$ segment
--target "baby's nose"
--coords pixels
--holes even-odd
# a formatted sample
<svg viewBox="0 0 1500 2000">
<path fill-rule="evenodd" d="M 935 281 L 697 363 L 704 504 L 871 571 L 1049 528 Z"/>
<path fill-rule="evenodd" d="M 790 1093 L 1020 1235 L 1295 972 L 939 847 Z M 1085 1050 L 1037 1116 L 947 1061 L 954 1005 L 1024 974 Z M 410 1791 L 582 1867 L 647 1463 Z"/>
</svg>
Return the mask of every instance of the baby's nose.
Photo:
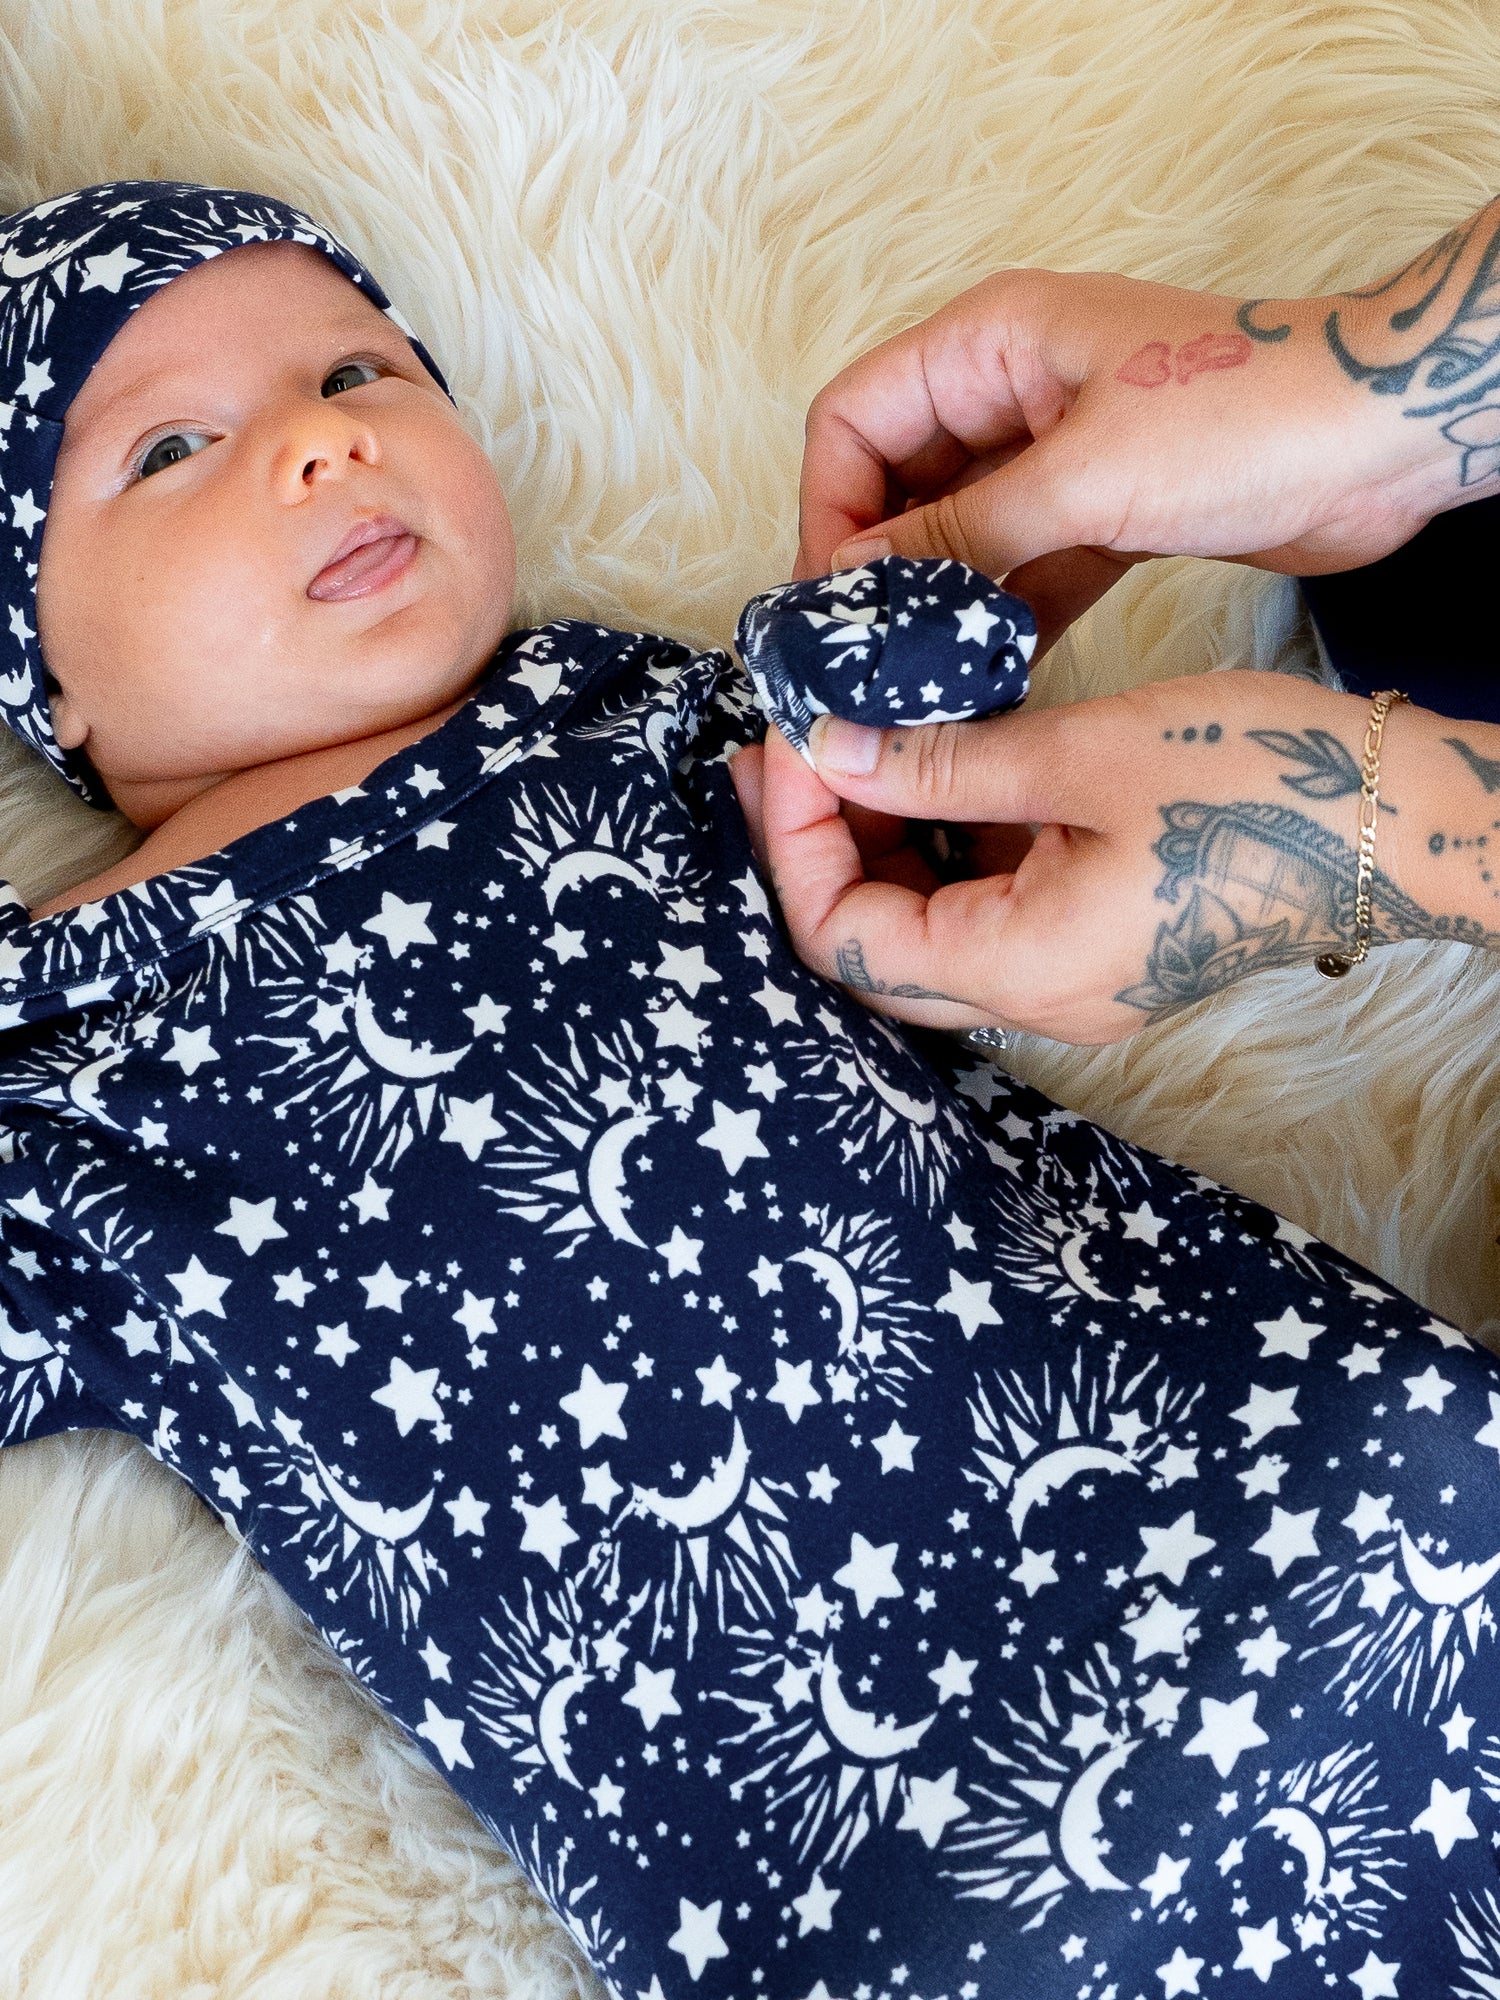
<svg viewBox="0 0 1500 2000">
<path fill-rule="evenodd" d="M 321 479 L 345 476 L 351 465 L 378 466 L 381 462 L 380 437 L 366 418 L 339 407 L 334 398 L 315 403 L 305 402 L 286 417 L 283 435 L 276 457 L 276 475 L 294 498 Z"/>
</svg>

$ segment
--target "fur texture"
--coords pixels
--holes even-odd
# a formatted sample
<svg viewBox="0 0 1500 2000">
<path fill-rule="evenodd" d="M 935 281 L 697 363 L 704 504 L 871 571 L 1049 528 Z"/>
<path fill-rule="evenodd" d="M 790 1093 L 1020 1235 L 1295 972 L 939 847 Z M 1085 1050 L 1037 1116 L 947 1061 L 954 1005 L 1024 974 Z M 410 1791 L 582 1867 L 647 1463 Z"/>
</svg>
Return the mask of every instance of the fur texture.
<svg viewBox="0 0 1500 2000">
<path fill-rule="evenodd" d="M 1500 189 L 1500 13 L 1460 0 L 891 0 L 153 0 L 0 0 L 0 201 L 6 210 L 68 187 L 124 175 L 183 177 L 267 189 L 322 215 L 371 264 L 438 355 L 509 493 L 521 550 L 519 620 L 568 612 L 722 645 L 745 598 L 788 574 L 803 414 L 813 392 L 848 359 L 1002 263 L 1102 268 L 1241 294 L 1322 289 L 1383 271 Z M 201 1504 L 133 1442 L 79 1434 L 0 1453 L 0 2000 L 536 1996 L 596 1990 L 513 1867 Z M 1109 1051 L 1025 1042 L 1016 1069 L 1107 1125 L 1258 1196 L 1469 1328 L 1500 1335 L 1498 965 L 1453 947 L 1403 946 L 1338 984 L 1307 971 L 1265 977 Z M 1137 570 L 1041 668 L 1040 701 L 1229 664 L 1317 671 L 1290 587 L 1231 565 L 1161 563 Z M 0 868 L 34 896 L 98 868 L 130 842 L 17 751 L 0 756 Z"/>
</svg>

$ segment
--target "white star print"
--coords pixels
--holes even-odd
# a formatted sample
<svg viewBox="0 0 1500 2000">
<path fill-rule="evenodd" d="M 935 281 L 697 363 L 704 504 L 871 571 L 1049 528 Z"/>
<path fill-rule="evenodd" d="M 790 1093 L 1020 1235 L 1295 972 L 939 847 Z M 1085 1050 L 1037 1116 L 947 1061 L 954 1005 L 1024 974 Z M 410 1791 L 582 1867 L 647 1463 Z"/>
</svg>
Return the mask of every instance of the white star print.
<svg viewBox="0 0 1500 2000">
<path fill-rule="evenodd" d="M 941 1666 L 928 1672 L 928 1678 L 937 1686 L 940 1706 L 951 1698 L 968 1699 L 973 1695 L 972 1677 L 979 1660 L 964 1660 L 950 1647 Z"/>
<path fill-rule="evenodd" d="M 1475 1435 L 1474 1441 L 1482 1445 L 1493 1447 L 1500 1453 L 1500 1395 L 1491 1390 L 1488 1394 L 1490 1415 L 1487 1422 Z"/>
<path fill-rule="evenodd" d="M 673 1692 L 675 1669 L 670 1667 L 658 1670 L 649 1669 L 639 1660 L 634 1665 L 634 1685 L 631 1691 L 622 1697 L 623 1705 L 637 1709 L 647 1734 L 651 1733 L 664 1717 L 682 1714 L 682 1709 Z"/>
<path fill-rule="evenodd" d="M 703 1239 L 689 1238 L 679 1225 L 674 1225 L 670 1239 L 665 1243 L 656 1246 L 657 1253 L 667 1261 L 667 1276 L 675 1277 L 685 1274 L 700 1275 L 699 1257 L 704 1245 Z"/>
<path fill-rule="evenodd" d="M 27 640 L 35 636 L 34 628 L 29 627 L 22 609 L 13 606 L 9 608 L 9 631 L 24 646 Z"/>
<path fill-rule="evenodd" d="M 936 1849 L 949 1823 L 967 1816 L 969 1807 L 956 1793 L 957 1769 L 955 1765 L 933 1782 L 914 1775 L 910 1780 L 902 1816 L 897 1822 L 897 1830 L 917 1831 L 928 1850 Z"/>
<path fill-rule="evenodd" d="M 1404 1385 L 1408 1392 L 1407 1412 L 1425 1410 L 1441 1416 L 1446 1397 L 1453 1392 L 1456 1385 L 1441 1376 L 1434 1365 L 1430 1365 L 1420 1376 L 1404 1378 Z"/>
<path fill-rule="evenodd" d="M 680 1000 L 674 999 L 670 1006 L 656 1013 L 647 1013 L 646 1020 L 656 1033 L 658 1050 L 673 1047 L 681 1048 L 692 1056 L 698 1054 L 707 1022 L 691 1013 Z"/>
<path fill-rule="evenodd" d="M 749 997 L 765 1009 L 772 1026 L 791 1024 L 801 1025 L 795 996 L 779 989 L 767 979 L 756 993 Z"/>
<path fill-rule="evenodd" d="M 1468 1813 L 1469 1787 L 1451 1791 L 1441 1780 L 1433 1779 L 1431 1783 L 1430 1803 L 1411 1822 L 1411 1832 L 1428 1832 L 1434 1840 L 1439 1858 L 1446 1859 L 1458 1841 L 1478 1838 L 1478 1830 Z"/>
<path fill-rule="evenodd" d="M 894 1572 L 894 1564 L 900 1545 L 894 1542 L 876 1547 L 857 1532 L 851 1536 L 849 1560 L 833 1574 L 832 1582 L 853 1593 L 861 1620 L 867 1618 L 878 1601 L 904 1596 L 904 1590 Z"/>
<path fill-rule="evenodd" d="M 1001 622 L 997 614 L 992 613 L 981 599 L 976 598 L 969 606 L 953 613 L 958 622 L 957 643 L 971 642 L 983 646 L 987 645 L 989 633 L 995 625 Z"/>
<path fill-rule="evenodd" d="M 749 1273 L 750 1280 L 756 1285 L 759 1296 L 764 1299 L 770 1291 L 778 1292 L 782 1290 L 780 1275 L 783 1267 L 781 1263 L 772 1263 L 762 1254 L 754 1268 Z"/>
<path fill-rule="evenodd" d="M 360 1344 L 349 1336 L 347 1322 L 342 1322 L 335 1326 L 318 1325 L 315 1353 L 330 1358 L 341 1368 L 350 1354 L 358 1350 Z"/>
<path fill-rule="evenodd" d="M 395 1418 L 399 1434 L 405 1438 L 418 1422 L 441 1422 L 442 1411 L 434 1393 L 440 1374 L 438 1367 L 415 1372 L 400 1356 L 392 1356 L 389 1363 L 390 1373 L 388 1383 L 371 1394 L 371 1399 L 391 1410 Z"/>
<path fill-rule="evenodd" d="M 442 1653 L 430 1636 L 419 1654 L 433 1681 L 439 1680 L 451 1683 L 451 1677 L 448 1671 L 452 1655 Z"/>
<path fill-rule="evenodd" d="M 585 1364 L 582 1369 L 579 1388 L 560 1398 L 560 1408 L 578 1423 L 580 1451 L 590 1451 L 601 1436 L 626 1439 L 628 1432 L 619 1413 L 630 1386 L 627 1382 L 611 1383 L 602 1380 L 590 1364 Z"/>
<path fill-rule="evenodd" d="M 247 1256 L 253 1256 L 265 1242 L 286 1237 L 288 1232 L 275 1220 L 276 1197 L 270 1197 L 260 1203 L 252 1203 L 241 1198 L 230 1196 L 230 1218 L 216 1226 L 216 1233 L 233 1237 Z"/>
<path fill-rule="evenodd" d="M 133 1358 L 143 1352 L 161 1352 L 156 1330 L 156 1322 L 145 1320 L 131 1310 L 127 1314 L 124 1322 L 111 1330 L 124 1341 L 128 1358 Z"/>
<path fill-rule="evenodd" d="M 1250 1545 L 1251 1552 L 1265 1556 L 1271 1561 L 1274 1574 L 1279 1579 L 1293 1562 L 1304 1557 L 1317 1557 L 1320 1552 L 1313 1533 L 1319 1510 L 1315 1508 L 1299 1514 L 1290 1513 L 1274 1505 L 1270 1525 L 1258 1540 Z"/>
<path fill-rule="evenodd" d="M 480 1501 L 466 1483 L 456 1499 L 441 1503 L 452 1517 L 455 1539 L 469 1533 L 481 1539 L 484 1533 L 484 1520 L 492 1503 Z"/>
<path fill-rule="evenodd" d="M 504 1127 L 492 1117 L 494 1092 L 487 1092 L 481 1097 L 471 1101 L 454 1095 L 443 1100 L 446 1119 L 440 1140 L 459 1145 L 471 1162 L 477 1162 L 488 1140 L 504 1136 Z"/>
<path fill-rule="evenodd" d="M 1185 1651 L 1188 1631 L 1197 1615 L 1196 1607 L 1175 1608 L 1165 1597 L 1157 1597 L 1140 1617 L 1124 1622 L 1122 1630 L 1135 1646 L 1134 1664 L 1158 1653 L 1181 1655 Z"/>
<path fill-rule="evenodd" d="M 1278 1918 L 1272 1917 L 1262 1926 L 1255 1928 L 1240 1926 L 1238 1932 L 1241 1948 L 1232 1969 L 1251 1969 L 1262 1983 L 1267 1982 L 1276 1963 L 1290 1955 L 1290 1948 L 1278 1941 Z"/>
<path fill-rule="evenodd" d="M 818 1500 L 831 1504 L 834 1493 L 842 1483 L 833 1474 L 826 1463 L 819 1468 L 805 1472 L 809 1488 L 809 1498 Z"/>
<path fill-rule="evenodd" d="M 1035 1552 L 1023 1546 L 1020 1561 L 1009 1573 L 1012 1579 L 1024 1587 L 1030 1600 L 1042 1586 L 1058 1583 L 1059 1579 L 1054 1563 L 1055 1551 Z"/>
<path fill-rule="evenodd" d="M 212 1044 L 210 1028 L 206 1026 L 192 1031 L 186 1031 L 173 1027 L 173 1048 L 162 1060 L 180 1065 L 185 1075 L 191 1078 L 203 1065 L 219 1061 L 219 1056 Z"/>
<path fill-rule="evenodd" d="M 32 492 L 29 488 L 24 493 L 11 496 L 13 520 L 12 525 L 21 528 L 29 537 L 37 526 L 46 519 L 45 510 L 35 505 Z"/>
<path fill-rule="evenodd" d="M 1351 1383 L 1363 1374 L 1380 1374 L 1380 1348 L 1356 1342 L 1349 1352 L 1339 1359 L 1338 1365 L 1346 1370 Z"/>
<path fill-rule="evenodd" d="M 1393 1531 L 1389 1510 L 1393 1496 L 1389 1494 L 1378 1498 L 1361 1491 L 1351 1513 L 1344 1518 L 1341 1524 L 1352 1531 L 1362 1545 L 1377 1533 L 1388 1533 Z"/>
<path fill-rule="evenodd" d="M 1400 1961 L 1382 1962 L 1372 1950 L 1367 1950 L 1366 1960 L 1359 1970 L 1348 1975 L 1350 1983 L 1358 1987 L 1362 2000 L 1399 2000 L 1395 1976 L 1400 1970 Z"/>
<path fill-rule="evenodd" d="M 1264 1337 L 1260 1359 L 1283 1354 L 1300 1361 L 1308 1360 L 1312 1340 L 1326 1330 L 1324 1325 L 1302 1320 L 1293 1307 L 1288 1306 L 1280 1317 L 1273 1321 L 1255 1322 L 1256 1331 Z"/>
<path fill-rule="evenodd" d="M 1183 1756 L 1207 1756 L 1222 1779 L 1228 1777 L 1240 1755 L 1249 1749 L 1265 1745 L 1270 1739 L 1254 1720 L 1258 1694 L 1253 1690 L 1226 1704 L 1212 1698 L 1200 1698 L 1201 1729 L 1183 1746 Z"/>
<path fill-rule="evenodd" d="M 777 1380 L 775 1386 L 766 1393 L 766 1401 L 782 1404 L 791 1423 L 796 1424 L 806 1408 L 822 1401 L 822 1395 L 811 1386 L 812 1360 L 792 1365 L 779 1358 L 776 1360 Z"/>
<path fill-rule="evenodd" d="M 1151 1895 L 1151 1908 L 1155 1909 L 1164 1901 L 1180 1892 L 1184 1877 L 1190 1865 L 1190 1857 L 1176 1862 L 1163 1852 L 1159 1852 L 1157 1864 L 1153 1871 L 1138 1884 Z"/>
<path fill-rule="evenodd" d="M 1181 1703 L 1188 1691 L 1186 1687 L 1174 1687 L 1159 1677 L 1144 1695 L 1135 1698 L 1135 1705 L 1141 1710 L 1142 1727 L 1154 1727 L 1164 1734 L 1170 1733 L 1178 1719 Z"/>
<path fill-rule="evenodd" d="M 742 1378 L 730 1371 L 723 1356 L 718 1354 L 708 1368 L 696 1368 L 695 1373 L 701 1386 L 701 1407 L 717 1404 L 732 1411 L 734 1390 L 741 1385 Z"/>
<path fill-rule="evenodd" d="M 654 970 L 654 977 L 671 980 L 680 987 L 690 1000 L 695 1000 L 702 985 L 721 982 L 721 975 L 707 964 L 702 946 L 696 945 L 683 949 L 662 941 L 660 946 L 661 961 Z"/>
<path fill-rule="evenodd" d="M 143 262 L 130 256 L 127 243 L 119 243 L 110 253 L 85 257 L 82 261 L 85 275 L 78 287 L 80 294 L 92 288 L 101 288 L 118 295 L 121 284 L 130 271 L 143 268 Z"/>
<path fill-rule="evenodd" d="M 446 1769 L 451 1770 L 457 1765 L 472 1769 L 474 1762 L 463 1747 L 464 1720 L 445 1716 L 429 1698 L 425 1698 L 425 1720 L 416 1726 L 415 1733 L 431 1742 L 438 1751 Z"/>
<path fill-rule="evenodd" d="M 1292 1650 L 1291 1646 L 1281 1641 L 1273 1624 L 1269 1624 L 1253 1637 L 1239 1642 L 1236 1650 L 1243 1663 L 1242 1674 L 1260 1673 L 1267 1678 L 1274 1678 L 1280 1660 Z"/>
<path fill-rule="evenodd" d="M 1366 1573 L 1361 1579 L 1359 1608 L 1373 1608 L 1378 1617 L 1383 1617 L 1393 1596 L 1401 1593 L 1403 1586 L 1395 1573 L 1394 1564 L 1388 1562 L 1378 1571 Z"/>
<path fill-rule="evenodd" d="M 582 1469 L 583 1491 L 582 1504 L 592 1506 L 605 1513 L 609 1512 L 615 1499 L 625 1490 L 613 1477 L 610 1466 L 607 1461 L 596 1467 Z"/>
<path fill-rule="evenodd" d="M 872 1444 L 880 1456 L 882 1474 L 895 1470 L 914 1471 L 913 1450 L 920 1441 L 919 1437 L 903 1433 L 894 1417 L 889 1428 L 883 1436 L 872 1439 Z"/>
<path fill-rule="evenodd" d="M 387 891 L 382 893 L 381 909 L 378 915 L 364 921 L 361 927 L 384 939 L 393 959 L 400 959 L 412 945 L 436 944 L 437 940 L 425 921 L 432 907 L 432 902 L 410 903 Z"/>
<path fill-rule="evenodd" d="M 357 1281 L 366 1289 L 366 1309 L 386 1308 L 397 1313 L 401 1312 L 404 1293 L 410 1288 L 411 1281 L 400 1279 L 387 1261 L 383 1261 L 376 1273 L 359 1277 Z"/>
<path fill-rule="evenodd" d="M 1139 1532 L 1146 1549 L 1133 1573 L 1138 1579 L 1162 1573 L 1175 1588 L 1181 1586 L 1191 1563 L 1217 1545 L 1214 1540 L 1196 1533 L 1194 1512 L 1188 1511 L 1167 1528 L 1141 1528 Z"/>
<path fill-rule="evenodd" d="M 1469 1747 L 1469 1735 L 1476 1718 L 1465 1713 L 1461 1704 L 1457 1704 L 1451 1717 L 1440 1726 L 1449 1755 L 1459 1751 L 1467 1751 Z"/>
<path fill-rule="evenodd" d="M 1250 1450 L 1275 1428 L 1299 1425 L 1301 1420 L 1295 1413 L 1293 1406 L 1298 1392 L 1296 1387 L 1274 1391 L 1252 1384 L 1247 1402 L 1230 1413 L 1232 1420 L 1246 1425 L 1247 1433 L 1241 1448 Z"/>
<path fill-rule="evenodd" d="M 808 1889 L 800 1896 L 791 1899 L 791 1907 L 798 1913 L 800 1938 L 815 1930 L 831 1930 L 833 1926 L 833 1909 L 843 1892 L 823 1885 L 820 1872 L 815 1871 Z"/>
<path fill-rule="evenodd" d="M 668 1948 L 684 1956 L 691 1979 L 696 1983 L 709 1962 L 730 1955 L 718 1929 L 722 1900 L 700 1908 L 684 1897 L 679 1899 L 679 1928 L 668 1941 Z"/>
<path fill-rule="evenodd" d="M 471 1023 L 476 1038 L 485 1034 L 501 1035 L 504 1031 L 506 1020 L 510 1011 L 509 1006 L 497 1004 L 487 995 L 481 995 L 475 1004 L 462 1010 Z"/>
<path fill-rule="evenodd" d="M 526 1523 L 520 1546 L 522 1553 L 540 1553 L 555 1573 L 559 1567 L 562 1551 L 580 1538 L 568 1524 L 566 1507 L 555 1494 L 539 1505 L 533 1506 L 518 1496 L 513 1498 L 512 1505 L 523 1517 Z"/>
<path fill-rule="evenodd" d="M 990 1303 L 992 1281 L 970 1281 L 950 1267 L 948 1291 L 935 1302 L 935 1309 L 952 1314 L 958 1319 L 966 1338 L 972 1339 L 982 1326 L 1002 1324 L 1001 1316 Z"/>
<path fill-rule="evenodd" d="M 601 1775 L 598 1783 L 588 1791 L 599 1817 L 621 1817 L 621 1808 L 625 1795 L 625 1788 L 612 1781 L 607 1775 Z"/>
<path fill-rule="evenodd" d="M 1206 1962 L 1202 1957 L 1190 1958 L 1179 1944 L 1168 1963 L 1156 1969 L 1156 1976 L 1163 1981 L 1164 1989 L 1162 2000 L 1178 2000 L 1178 1996 L 1200 1996 L 1202 1991 L 1197 1977 Z"/>
<path fill-rule="evenodd" d="M 792 1602 L 797 1614 L 797 1631 L 811 1631 L 817 1638 L 822 1638 L 826 1630 L 828 1619 L 834 1607 L 823 1595 L 820 1584 L 815 1584 L 812 1590 L 800 1598 L 794 1597 Z"/>
<path fill-rule="evenodd" d="M 184 1271 L 166 1275 L 179 1294 L 179 1312 L 185 1319 L 201 1311 L 221 1319 L 227 1318 L 220 1301 L 232 1281 L 215 1275 L 206 1270 L 197 1255 L 192 1254 Z"/>
<path fill-rule="evenodd" d="M 738 1113 L 716 1099 L 711 1102 L 714 1122 L 711 1130 L 698 1136 L 698 1145 L 718 1152 L 729 1175 L 734 1178 L 748 1159 L 769 1157 L 769 1151 L 757 1135 L 761 1116 L 760 1111 L 752 1108 Z"/>
<path fill-rule="evenodd" d="M 23 397 L 34 407 L 39 397 L 49 389 L 56 386 L 51 375 L 49 358 L 45 358 L 40 362 L 25 361 L 22 384 L 17 392 L 18 396 Z"/>
<path fill-rule="evenodd" d="M 1140 1208 L 1133 1212 L 1122 1212 L 1120 1216 L 1124 1238 L 1141 1240 L 1153 1248 L 1158 1247 L 1161 1233 L 1168 1225 L 1164 1219 L 1156 1216 L 1144 1200 Z"/>
<path fill-rule="evenodd" d="M 554 953 L 560 966 L 574 959 L 586 959 L 588 955 L 583 931 L 573 931 L 556 922 L 551 935 L 542 941 L 543 945 Z"/>
</svg>

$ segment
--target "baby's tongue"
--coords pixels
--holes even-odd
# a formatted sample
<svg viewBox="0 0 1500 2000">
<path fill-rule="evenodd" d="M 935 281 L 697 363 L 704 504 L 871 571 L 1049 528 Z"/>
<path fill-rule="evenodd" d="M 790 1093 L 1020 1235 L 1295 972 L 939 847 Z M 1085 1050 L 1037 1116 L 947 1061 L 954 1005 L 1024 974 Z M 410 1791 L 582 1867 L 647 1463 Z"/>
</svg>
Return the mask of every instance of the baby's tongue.
<svg viewBox="0 0 1500 2000">
<path fill-rule="evenodd" d="M 324 569 L 309 587 L 309 595 L 318 599 L 341 596 L 402 552 L 402 546 L 412 539 L 408 534 L 384 537 L 364 545 Z"/>
</svg>

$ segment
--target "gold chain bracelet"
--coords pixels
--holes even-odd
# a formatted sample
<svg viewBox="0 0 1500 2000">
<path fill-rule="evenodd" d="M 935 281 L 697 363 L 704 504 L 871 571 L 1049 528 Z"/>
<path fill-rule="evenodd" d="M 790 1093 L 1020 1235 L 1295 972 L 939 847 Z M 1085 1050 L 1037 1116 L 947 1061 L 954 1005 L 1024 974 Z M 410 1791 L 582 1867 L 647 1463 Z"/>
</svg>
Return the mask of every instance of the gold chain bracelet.
<svg viewBox="0 0 1500 2000">
<path fill-rule="evenodd" d="M 1370 943 L 1375 840 L 1379 799 L 1379 761 L 1385 720 L 1391 707 L 1410 698 L 1403 692 L 1392 689 L 1375 694 L 1367 726 L 1362 763 L 1355 901 L 1354 952 L 1326 952 L 1315 959 L 1317 971 L 1329 977 L 1341 977 L 1368 957 Z"/>
</svg>

